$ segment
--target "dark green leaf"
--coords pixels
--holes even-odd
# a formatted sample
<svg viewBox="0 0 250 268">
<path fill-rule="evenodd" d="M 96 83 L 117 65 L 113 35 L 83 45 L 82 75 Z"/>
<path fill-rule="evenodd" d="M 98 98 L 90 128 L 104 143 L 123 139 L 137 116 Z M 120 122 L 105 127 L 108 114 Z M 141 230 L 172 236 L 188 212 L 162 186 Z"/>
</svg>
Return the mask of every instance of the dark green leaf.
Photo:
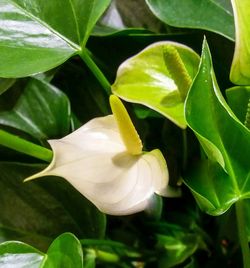
<svg viewBox="0 0 250 268">
<path fill-rule="evenodd" d="M 99 25 L 105 25 L 114 28 L 118 29 L 133 28 L 137 28 L 146 29 L 153 32 L 159 32 L 163 27 L 162 22 L 157 19 L 150 11 L 144 0 L 136 0 L 138 1 L 130 0 L 114 0 L 107 11 L 99 23 Z"/>
<path fill-rule="evenodd" d="M 96 117 L 107 115 L 111 113 L 109 104 L 107 96 L 103 90 L 100 85 L 89 71 L 89 70 L 78 65 L 73 62 L 69 62 L 64 65 L 56 75 L 53 82 L 69 96 L 74 114 L 75 114 L 80 121 L 84 123 Z M 75 83 L 76 80 L 79 83 Z"/>
<path fill-rule="evenodd" d="M 84 0 L 80 1 L 76 0 L 68 0 L 64 1 L 58 0 L 50 0 L 49 2 L 41 0 L 36 0 L 32 1 L 26 0 L 2 0 L 0 4 L 0 47 L 1 45 L 0 56 L 1 60 L 0 65 L 0 77 L 22 77 L 39 72 L 43 72 L 59 65 L 75 54 L 81 51 L 84 47 L 92 29 L 97 21 L 109 4 L 111 0 Z"/>
<path fill-rule="evenodd" d="M 17 80 L 13 79 L 0 78 L 0 95 L 10 88 L 15 82 Z"/>
<path fill-rule="evenodd" d="M 237 200 L 250 197 L 250 170 L 249 166 L 250 152 L 250 132 L 235 116 L 225 101 L 218 87 L 213 70 L 210 52 L 206 41 L 204 41 L 202 58 L 199 70 L 188 95 L 186 102 L 185 112 L 188 125 L 192 128 L 199 140 L 209 159 L 207 164 L 201 164 L 197 170 L 192 169 L 186 179 L 186 184 L 190 187 L 196 198 L 201 208 L 211 215 L 219 215 L 229 208 Z"/>
<path fill-rule="evenodd" d="M 73 234 L 69 233 L 64 233 L 54 240 L 50 246 L 47 252 L 47 254 L 43 261 L 42 265 L 39 267 L 44 268 L 54 268 L 58 267 L 63 268 L 82 268 L 83 266 L 83 254 L 80 242 L 79 241 Z"/>
<path fill-rule="evenodd" d="M 33 78 L 30 81 L 27 85 L 12 110 L 3 112 L 0 113 L 0 124 L 16 128 L 25 132 L 40 140 L 45 140 L 49 138 L 61 137 L 68 134 L 70 126 L 70 106 L 69 101 L 66 95 L 55 87 L 44 81 Z"/>
<path fill-rule="evenodd" d="M 0 267 L 3 268 L 23 268 L 27 267 L 32 268 L 36 268 L 40 267 L 40 265 L 44 257 L 44 254 L 35 249 L 30 246 L 23 243 L 14 241 L 9 241 L 11 242 L 7 242 L 0 244 Z"/>
<path fill-rule="evenodd" d="M 41 249 L 46 249 L 51 240 L 65 231 L 70 231 L 82 238 L 99 238 L 103 237 L 105 230 L 105 216 L 64 180 L 54 177 L 48 177 L 36 182 L 23 183 L 23 179 L 28 176 L 35 173 L 45 166 L 37 165 L 28 165 L 13 163 L 0 163 L 0 168 L 1 172 L 0 177 L 0 240 L 3 241 L 11 239 L 17 239 L 35 246 Z"/>
<path fill-rule="evenodd" d="M 234 40 L 234 21 L 232 12 L 232 8 L 229 1 L 219 0 L 154 0 L 146 0 L 146 2 L 149 6 L 153 13 L 161 20 L 167 24 L 177 27 L 190 28 L 194 28 L 203 29 L 215 32 L 220 34 L 230 39 L 230 40 Z"/>
</svg>

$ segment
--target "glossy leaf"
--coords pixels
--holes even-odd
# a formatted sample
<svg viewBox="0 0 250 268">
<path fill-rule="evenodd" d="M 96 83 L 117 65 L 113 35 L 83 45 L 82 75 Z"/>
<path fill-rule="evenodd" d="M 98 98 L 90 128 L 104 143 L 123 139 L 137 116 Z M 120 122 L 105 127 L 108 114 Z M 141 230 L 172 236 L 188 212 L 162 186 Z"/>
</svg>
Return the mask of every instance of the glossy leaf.
<svg viewBox="0 0 250 268">
<path fill-rule="evenodd" d="M 17 239 L 35 246 L 40 249 L 46 250 L 49 243 L 57 236 L 66 231 L 70 231 L 82 238 L 103 238 L 106 224 L 105 216 L 102 214 L 67 183 L 63 180 L 55 177 L 50 177 L 39 182 L 23 183 L 23 179 L 29 175 L 36 172 L 45 166 L 39 165 L 32 165 L 13 163 L 0 163 L 0 168 L 1 172 L 0 177 L 0 241 L 12 239 Z"/>
<path fill-rule="evenodd" d="M 237 87 L 233 87 L 226 90 L 226 94 L 228 102 L 228 103 L 230 107 L 241 122 L 244 123 L 246 118 L 248 104 L 250 97 L 250 87 L 246 86 L 235 86 Z"/>
<path fill-rule="evenodd" d="M 79 53 L 84 47 L 94 25 L 110 3 L 110 0 L 96 1 L 98 0 L 66 0 L 68 1 L 53 0 L 46 2 L 42 0 L 36 0 L 32 1 L 26 0 L 3 0 L 0 4 L 0 46 L 1 44 L 0 56 L 1 60 L 0 65 L 0 77 L 21 77 L 40 72 L 46 71 L 61 64 L 74 54 Z"/>
<path fill-rule="evenodd" d="M 232 8 L 229 1 L 217 0 L 181 0 L 177 1 L 173 0 L 146 0 L 146 2 L 153 13 L 161 20 L 167 24 L 177 27 L 188 28 L 194 28 L 203 29 L 218 33 L 230 39 L 230 40 L 234 40 L 234 21 L 232 12 Z"/>
<path fill-rule="evenodd" d="M 237 200 L 250 197 L 250 170 L 249 166 L 250 152 L 250 132 L 235 116 L 225 101 L 218 87 L 213 70 L 210 52 L 206 41 L 204 41 L 202 57 L 200 68 L 188 95 L 185 108 L 186 119 L 190 128 L 194 131 L 209 159 L 206 164 L 200 163 L 198 168 L 192 169 L 185 180 L 187 185 L 189 186 L 196 198 L 200 207 L 208 213 L 214 215 L 218 215 L 224 212 Z"/>
<path fill-rule="evenodd" d="M 81 244 L 80 242 L 73 234 L 69 233 L 64 233 L 54 240 L 50 246 L 44 259 L 43 262 L 40 267 L 43 268 L 68 267 L 66 268 L 83 268 L 83 254 Z"/>
<path fill-rule="evenodd" d="M 250 49 L 249 45 L 250 31 L 250 26 L 249 15 L 250 17 L 249 1 L 245 0 L 231 0 L 233 7 L 235 21 L 236 37 L 236 42 L 234 56 L 231 68 L 230 77 L 231 81 L 236 84 L 241 85 L 250 85 Z"/>
<path fill-rule="evenodd" d="M 28 245 L 20 242 L 14 241 L 11 241 L 0 244 L 0 267 L 5 268 L 15 267 L 16 268 L 23 268 L 27 267 L 32 268 L 39 268 L 42 261 L 44 257 L 44 254 Z"/>
<path fill-rule="evenodd" d="M 164 50 L 169 45 L 174 47 L 178 52 L 190 77 L 193 78 L 197 71 L 199 59 L 198 55 L 191 49 L 183 45 L 172 42 L 158 42 L 148 47 L 138 54 L 122 63 L 118 70 L 116 80 L 112 87 L 113 93 L 123 99 L 130 102 L 142 104 L 160 113 L 182 128 L 186 128 L 186 123 L 184 117 L 184 104 L 181 99 L 179 90 L 177 87 L 166 66 L 164 55 Z"/>
<path fill-rule="evenodd" d="M 0 124 L 12 127 L 25 132 L 40 140 L 45 140 L 51 137 L 58 137 L 66 135 L 69 131 L 70 125 L 70 104 L 66 95 L 62 92 L 50 84 L 44 81 L 33 78 L 31 78 L 12 110 L 6 111 L 0 113 Z"/>
</svg>

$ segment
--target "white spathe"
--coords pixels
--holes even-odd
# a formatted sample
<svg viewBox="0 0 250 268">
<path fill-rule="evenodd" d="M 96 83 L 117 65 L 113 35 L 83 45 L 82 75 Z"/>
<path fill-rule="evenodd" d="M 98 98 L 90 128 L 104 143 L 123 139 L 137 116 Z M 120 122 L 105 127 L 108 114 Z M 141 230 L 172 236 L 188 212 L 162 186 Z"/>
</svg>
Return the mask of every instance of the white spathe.
<svg viewBox="0 0 250 268">
<path fill-rule="evenodd" d="M 135 213 L 144 210 L 150 204 L 150 200 L 154 193 L 161 195 L 167 196 L 168 174 L 167 166 L 164 158 L 160 151 L 156 149 L 150 152 L 143 152 L 139 155 L 132 155 L 128 153 L 123 141 L 121 138 L 117 124 L 113 115 L 93 119 L 68 136 L 58 140 L 48 140 L 51 146 L 54 154 L 51 164 L 44 170 L 26 179 L 26 181 L 40 177 L 53 175 L 63 177 L 96 206 L 98 209 L 107 214 L 114 215 L 126 215 Z"/>
</svg>

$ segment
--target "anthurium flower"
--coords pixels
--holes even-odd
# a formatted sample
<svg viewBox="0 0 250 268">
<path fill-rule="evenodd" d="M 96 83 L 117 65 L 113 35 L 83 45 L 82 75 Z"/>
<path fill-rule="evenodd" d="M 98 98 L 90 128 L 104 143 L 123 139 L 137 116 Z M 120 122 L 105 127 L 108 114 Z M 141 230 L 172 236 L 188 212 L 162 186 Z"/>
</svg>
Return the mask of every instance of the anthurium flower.
<svg viewBox="0 0 250 268">
<path fill-rule="evenodd" d="M 61 139 L 48 141 L 52 148 L 54 154 L 53 159 L 49 166 L 44 170 L 26 179 L 25 181 L 31 180 L 43 176 L 60 176 L 66 179 L 70 183 L 82 194 L 94 204 L 100 210 L 105 213 L 113 215 L 125 215 L 134 213 L 146 209 L 150 202 L 152 196 L 156 193 L 164 196 L 168 195 L 167 187 L 168 181 L 168 169 L 164 158 L 160 151 L 156 149 L 150 152 L 143 152 L 141 141 L 131 120 L 125 108 L 117 96 L 111 95 L 110 102 L 113 114 L 103 117 L 93 119 L 69 135 Z"/>
</svg>

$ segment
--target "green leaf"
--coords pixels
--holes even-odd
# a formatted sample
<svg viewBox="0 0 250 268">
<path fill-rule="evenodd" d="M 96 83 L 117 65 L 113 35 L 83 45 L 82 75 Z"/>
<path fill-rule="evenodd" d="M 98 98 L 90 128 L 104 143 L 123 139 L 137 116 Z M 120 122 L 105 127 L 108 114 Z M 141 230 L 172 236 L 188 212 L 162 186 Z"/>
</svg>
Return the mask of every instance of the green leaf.
<svg viewBox="0 0 250 268">
<path fill-rule="evenodd" d="M 198 249 L 199 245 L 199 237 L 195 234 L 185 234 L 183 233 L 180 237 L 176 238 L 171 236 L 163 235 L 157 235 L 157 238 L 158 242 L 157 247 L 165 250 L 165 254 L 160 257 L 159 262 L 159 267 L 162 268 L 169 268 L 182 263 L 183 262 L 189 257 Z"/>
<path fill-rule="evenodd" d="M 23 268 L 27 267 L 32 268 L 39 268 L 42 261 L 44 257 L 44 254 L 32 247 L 26 244 L 20 242 L 14 241 L 11 241 L 0 244 L 0 267 L 5 268 L 9 268 L 13 267 L 18 268 Z"/>
<path fill-rule="evenodd" d="M 17 80 L 13 79 L 0 78 L 0 95 L 10 88 L 15 82 Z"/>
<path fill-rule="evenodd" d="M 249 44 L 250 30 L 250 26 L 249 15 L 250 17 L 249 1 L 245 0 L 232 0 L 235 22 L 236 34 L 236 42 L 234 55 L 230 74 L 230 78 L 233 83 L 240 85 L 250 85 L 250 51 Z"/>
<path fill-rule="evenodd" d="M 23 183 L 24 178 L 40 170 L 45 167 L 41 165 L 31 165 L 16 163 L 0 163 L 0 168 L 1 172 L 0 177 L 0 241 L 5 241 L 11 239 L 17 239 L 35 246 L 40 249 L 46 250 L 50 241 L 62 233 L 69 231 L 82 238 L 103 238 L 106 224 L 105 216 L 101 213 L 88 201 L 65 181 L 60 178 L 54 177 L 49 177 L 37 182 Z"/>
<path fill-rule="evenodd" d="M 186 28 L 194 28 L 203 29 L 218 33 L 226 37 L 231 40 L 234 40 L 234 21 L 232 12 L 232 8 L 229 1 L 219 0 L 181 0 L 177 1 L 173 0 L 145 0 L 151 10 L 155 15 L 157 17 L 164 22 L 172 26 Z"/>
<path fill-rule="evenodd" d="M 12 110 L 6 111 L 0 113 L 0 124 L 18 129 L 23 131 L 42 141 L 51 138 L 61 137 L 68 134 L 70 126 L 70 104 L 66 95 L 62 92 L 50 84 L 44 81 L 33 78 L 31 78 Z"/>
<path fill-rule="evenodd" d="M 82 268 L 83 266 L 83 254 L 80 241 L 72 234 L 70 233 L 65 233 L 61 235 L 56 239 L 55 239 L 48 249 L 47 254 L 43 261 L 42 265 L 39 267 L 44 268 L 53 268 L 57 267 L 66 268 Z"/>
<path fill-rule="evenodd" d="M 1 45 L 0 56 L 1 60 L 0 65 L 0 77 L 21 77 L 49 70 L 61 64 L 74 54 L 80 53 L 85 46 L 87 40 L 96 22 L 105 10 L 109 4 L 111 0 L 105 0 L 101 1 L 95 0 L 68 0 L 64 1 L 56 0 L 50 0 L 49 3 L 42 0 L 36 0 L 32 1 L 26 0 L 2 0 L 0 6 L 0 47 Z"/>
<path fill-rule="evenodd" d="M 130 102 L 142 104 L 160 113 L 182 128 L 186 128 L 186 123 L 184 117 L 184 104 L 181 98 L 179 89 L 176 85 L 176 81 L 171 77 L 170 72 L 167 68 L 164 56 L 164 51 L 169 46 L 174 47 L 177 51 L 185 67 L 187 72 L 192 79 L 195 75 L 198 67 L 199 57 L 193 50 L 183 45 L 172 42 L 158 42 L 151 45 L 138 54 L 122 63 L 118 70 L 116 80 L 112 87 L 113 93 L 123 99 Z"/>
<path fill-rule="evenodd" d="M 83 251 L 84 253 L 84 268 L 95 268 L 96 266 L 96 261 L 95 263 L 96 258 L 96 254 L 95 250 L 91 249 L 88 249 Z"/>
<path fill-rule="evenodd" d="M 129 1 L 112 1 L 109 7 L 105 13 L 97 23 L 94 28 L 91 34 L 93 36 L 136 36 L 149 35 L 153 36 L 153 32 L 160 32 L 161 28 L 163 28 L 163 24 L 151 13 L 146 4 L 144 0 L 139 2 Z M 137 7 L 137 13 L 132 11 Z M 138 9 L 138 5 L 140 8 Z"/>
<path fill-rule="evenodd" d="M 248 104 L 250 97 L 250 87 L 246 86 L 235 86 L 237 87 L 233 87 L 226 90 L 226 94 L 228 102 L 228 103 L 230 107 L 241 122 L 244 123 L 245 121 L 247 112 Z"/>
<path fill-rule="evenodd" d="M 198 168 L 192 169 L 185 179 L 186 183 L 190 188 L 194 194 L 201 208 L 211 215 L 219 215 L 228 209 L 232 204 L 238 200 L 250 197 L 250 169 L 249 165 L 250 153 L 250 132 L 235 116 L 225 101 L 218 87 L 212 65 L 211 57 L 207 43 L 204 41 L 202 57 L 199 71 L 190 90 L 186 101 L 185 112 L 187 122 L 191 129 L 194 131 L 209 159 L 207 163 L 200 163 Z"/>
</svg>

